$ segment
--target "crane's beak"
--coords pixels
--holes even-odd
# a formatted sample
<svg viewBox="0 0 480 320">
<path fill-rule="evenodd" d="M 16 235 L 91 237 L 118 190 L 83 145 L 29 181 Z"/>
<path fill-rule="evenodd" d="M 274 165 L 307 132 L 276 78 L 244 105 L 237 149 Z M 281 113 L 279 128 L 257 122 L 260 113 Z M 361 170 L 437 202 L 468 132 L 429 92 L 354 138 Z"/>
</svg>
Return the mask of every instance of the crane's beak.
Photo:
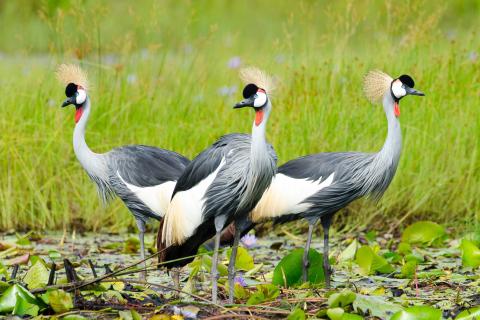
<svg viewBox="0 0 480 320">
<path fill-rule="evenodd" d="M 72 95 L 74 96 L 68 98 L 63 102 L 61 106 L 62 108 L 72 104 L 75 104 L 76 99 L 76 95 Z"/>
<path fill-rule="evenodd" d="M 405 91 L 406 89 L 407 94 L 411 95 L 424 96 L 426 95 L 422 92 L 413 88 L 411 88 L 407 86 L 405 86 Z"/>
<path fill-rule="evenodd" d="M 233 108 L 234 108 L 238 109 L 236 108 L 252 107 L 254 106 L 255 99 L 255 95 L 252 95 L 252 96 L 243 100 L 236 104 Z"/>
</svg>

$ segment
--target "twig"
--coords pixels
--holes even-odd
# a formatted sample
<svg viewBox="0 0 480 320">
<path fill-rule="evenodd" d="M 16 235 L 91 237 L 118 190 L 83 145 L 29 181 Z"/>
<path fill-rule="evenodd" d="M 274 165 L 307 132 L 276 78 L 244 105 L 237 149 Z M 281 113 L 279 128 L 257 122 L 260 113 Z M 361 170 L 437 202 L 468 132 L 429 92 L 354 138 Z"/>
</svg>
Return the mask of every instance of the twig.
<svg viewBox="0 0 480 320">
<path fill-rule="evenodd" d="M 55 275 L 56 269 L 56 265 L 53 261 L 51 267 L 51 268 L 48 281 L 47 284 L 47 286 L 50 286 L 54 284 Z"/>
<path fill-rule="evenodd" d="M 221 315 L 217 315 L 205 318 L 203 319 L 207 320 L 211 320 L 228 319 L 234 318 L 247 319 L 259 319 L 264 320 L 262 319 L 268 320 L 268 319 L 263 317 L 251 315 L 235 314 L 236 315 L 228 314 L 223 314 Z"/>
<path fill-rule="evenodd" d="M 13 268 L 12 275 L 11 273 L 11 278 L 13 281 L 16 277 L 19 269 L 19 264 L 15 264 Z"/>
<path fill-rule="evenodd" d="M 153 286 L 153 287 L 157 287 L 165 289 L 170 290 L 176 291 L 180 293 L 186 294 L 192 297 L 202 301 L 206 302 L 207 305 L 215 306 L 228 312 L 232 314 L 236 314 L 236 313 L 229 309 L 223 306 L 218 304 L 214 304 L 209 300 L 200 296 L 193 294 L 194 293 L 185 292 L 180 289 L 175 288 L 164 285 L 150 283 L 146 281 L 134 280 L 118 279 L 114 279 L 116 280 L 110 280 L 114 282 L 118 281 L 126 283 L 134 283 Z"/>
</svg>

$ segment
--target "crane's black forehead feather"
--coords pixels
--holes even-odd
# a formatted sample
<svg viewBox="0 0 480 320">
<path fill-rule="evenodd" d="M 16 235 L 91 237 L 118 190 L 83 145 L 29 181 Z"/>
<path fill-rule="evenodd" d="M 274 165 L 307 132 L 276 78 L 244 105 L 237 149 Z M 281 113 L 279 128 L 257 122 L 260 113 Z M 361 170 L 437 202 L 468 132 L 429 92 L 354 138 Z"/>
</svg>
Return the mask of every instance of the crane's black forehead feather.
<svg viewBox="0 0 480 320">
<path fill-rule="evenodd" d="M 243 96 L 245 99 L 250 97 L 255 94 L 258 90 L 258 88 L 255 84 L 251 83 L 247 85 L 246 85 L 244 89 L 243 90 Z"/>
<path fill-rule="evenodd" d="M 413 78 L 408 75 L 404 74 L 399 77 L 400 81 L 411 88 L 415 88 L 414 87 L 415 84 Z"/>
<path fill-rule="evenodd" d="M 73 83 L 69 83 L 66 87 L 65 91 L 65 95 L 68 97 L 72 97 L 77 91 L 77 85 L 76 85 Z"/>
</svg>

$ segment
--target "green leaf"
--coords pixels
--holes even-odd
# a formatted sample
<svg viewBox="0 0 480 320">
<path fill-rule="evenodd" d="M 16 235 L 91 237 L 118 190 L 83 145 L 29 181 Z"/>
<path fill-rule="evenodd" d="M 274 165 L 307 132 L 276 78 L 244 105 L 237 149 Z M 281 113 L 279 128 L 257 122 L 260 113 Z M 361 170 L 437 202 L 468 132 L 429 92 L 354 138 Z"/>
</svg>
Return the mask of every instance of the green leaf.
<svg viewBox="0 0 480 320">
<path fill-rule="evenodd" d="M 21 246 L 29 246 L 31 243 L 29 239 L 29 235 L 28 233 L 25 235 L 21 236 L 20 234 L 16 233 L 16 239 L 17 237 L 16 244 L 17 244 Z"/>
<path fill-rule="evenodd" d="M 85 320 L 88 319 L 80 315 L 76 314 L 70 314 L 72 315 L 67 315 L 61 318 L 61 320 Z"/>
<path fill-rule="evenodd" d="M 58 251 L 53 249 L 48 251 L 48 255 L 52 260 L 59 259 L 62 257 L 61 253 Z"/>
<path fill-rule="evenodd" d="M 29 304 L 33 304 L 38 306 L 42 308 L 46 306 L 27 290 L 23 287 L 17 284 L 14 284 L 5 291 L 0 298 L 0 313 L 6 313 L 14 311 L 14 310 L 19 302 L 19 300 L 23 300 Z M 23 303 L 17 307 L 22 311 L 29 309 L 27 304 L 22 302 Z"/>
<path fill-rule="evenodd" d="M 366 239 L 370 242 L 374 242 L 376 239 L 377 235 L 375 231 L 373 230 L 369 231 L 365 234 Z"/>
<path fill-rule="evenodd" d="M 390 320 L 420 320 L 418 319 L 425 320 L 442 320 L 442 311 L 429 306 L 414 306 L 398 312 L 393 315 Z"/>
<path fill-rule="evenodd" d="M 57 289 L 59 290 L 51 290 L 41 296 L 42 300 L 51 306 L 55 313 L 63 313 L 68 311 L 73 308 L 73 301 L 71 295 L 63 290 Z"/>
<path fill-rule="evenodd" d="M 375 272 L 384 273 L 392 273 L 395 269 L 390 265 L 386 259 L 382 257 L 375 253 L 371 247 L 364 245 L 357 251 L 356 258 L 356 263 L 360 266 L 361 274 L 366 275 L 374 274 Z"/>
<path fill-rule="evenodd" d="M 142 318 L 139 313 L 132 309 L 132 310 L 119 311 L 119 315 L 120 319 L 125 320 L 142 320 Z"/>
<path fill-rule="evenodd" d="M 438 224 L 430 221 L 421 221 L 413 224 L 407 227 L 404 231 L 402 237 L 402 241 L 410 244 L 425 245 L 429 245 L 441 243 L 444 239 L 446 235 L 445 229 Z"/>
<path fill-rule="evenodd" d="M 363 314 L 369 313 L 373 317 L 377 317 L 383 319 L 387 319 L 393 314 L 398 311 L 404 310 L 401 306 L 391 303 L 387 301 L 383 297 L 379 296 L 369 296 L 360 294 L 356 294 L 356 298 L 352 305 L 355 311 L 361 310 Z"/>
<path fill-rule="evenodd" d="M 234 286 L 234 297 L 238 299 L 246 299 L 248 296 L 249 298 L 249 293 L 243 286 L 238 283 L 235 283 Z"/>
<path fill-rule="evenodd" d="M 341 320 L 343 315 L 345 312 L 343 308 L 338 307 L 336 308 L 329 308 L 327 311 L 327 316 L 332 320 Z"/>
<path fill-rule="evenodd" d="M 477 306 L 463 311 L 458 314 L 455 318 L 455 320 L 473 320 L 480 319 L 480 306 Z"/>
<path fill-rule="evenodd" d="M 305 320 L 305 315 L 304 311 L 300 308 L 297 307 L 288 315 L 287 320 Z"/>
<path fill-rule="evenodd" d="M 5 265 L 0 261 L 0 276 L 2 276 L 6 278 L 7 279 L 9 279 L 9 274 Z"/>
<path fill-rule="evenodd" d="M 338 258 L 339 261 L 346 261 L 353 260 L 355 257 L 356 252 L 360 245 L 356 239 L 354 239 L 348 246 L 344 251 L 342 251 Z"/>
<path fill-rule="evenodd" d="M 407 243 L 403 242 L 401 242 L 398 246 L 397 251 L 399 254 L 404 255 L 411 253 L 412 251 L 411 245 Z"/>
<path fill-rule="evenodd" d="M 304 249 L 294 249 L 278 263 L 274 270 L 272 283 L 277 285 L 289 287 L 303 283 L 302 282 L 302 275 L 303 257 Z M 323 259 L 323 255 L 311 248 L 308 256 L 310 265 L 308 269 L 307 279 L 311 283 L 319 283 L 324 282 Z"/>
<path fill-rule="evenodd" d="M 402 266 L 401 271 L 402 276 L 406 278 L 413 278 L 416 271 L 417 266 L 417 262 L 415 260 L 411 260 L 409 261 L 408 261 Z"/>
<path fill-rule="evenodd" d="M 249 305 L 255 305 L 264 302 L 273 300 L 279 296 L 280 292 L 280 291 L 278 287 L 272 284 L 260 284 L 262 285 L 257 285 L 257 291 L 251 295 L 246 304 Z"/>
<path fill-rule="evenodd" d="M 480 266 L 480 249 L 471 241 L 464 239 L 463 239 L 461 243 L 462 258 L 462 262 L 463 266 L 476 268 L 476 267 Z"/>
<path fill-rule="evenodd" d="M 254 262 L 253 258 L 244 247 L 238 247 L 237 250 L 237 254 L 235 264 L 235 268 L 238 270 L 242 270 L 246 271 L 250 270 L 254 268 Z M 231 249 L 230 248 L 227 252 L 227 256 L 229 260 L 231 253 Z"/>
<path fill-rule="evenodd" d="M 40 308 L 37 304 L 31 303 L 27 300 L 23 299 L 17 294 L 17 297 L 15 306 L 13 311 L 12 314 L 20 316 L 30 315 L 31 316 L 37 316 L 40 309 Z"/>
<path fill-rule="evenodd" d="M 356 297 L 356 294 L 350 290 L 346 289 L 338 293 L 335 293 L 330 296 L 327 302 L 327 304 L 329 308 L 342 307 L 352 304 Z"/>
<path fill-rule="evenodd" d="M 47 285 L 49 277 L 49 271 L 43 263 L 38 259 L 27 272 L 23 280 L 27 284 L 29 289 L 33 289 L 45 287 Z"/>
</svg>

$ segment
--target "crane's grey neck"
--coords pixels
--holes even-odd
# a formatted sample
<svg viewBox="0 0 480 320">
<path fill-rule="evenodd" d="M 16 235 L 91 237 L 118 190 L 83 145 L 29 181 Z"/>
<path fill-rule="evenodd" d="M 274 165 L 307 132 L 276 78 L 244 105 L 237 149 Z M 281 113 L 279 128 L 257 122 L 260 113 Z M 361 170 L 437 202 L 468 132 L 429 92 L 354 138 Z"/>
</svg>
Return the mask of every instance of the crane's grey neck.
<svg viewBox="0 0 480 320">
<path fill-rule="evenodd" d="M 384 96 L 383 101 L 383 105 L 387 120 L 388 126 L 388 130 L 387 137 L 381 150 L 378 152 L 366 158 L 367 162 L 362 164 L 363 160 L 357 163 L 357 173 L 353 178 L 357 181 L 363 181 L 361 194 L 370 196 L 375 199 L 379 199 L 387 189 L 395 174 L 399 161 L 402 145 L 402 140 L 400 124 L 398 119 L 394 113 L 394 100 L 388 91 Z"/>
<path fill-rule="evenodd" d="M 268 99 L 266 104 L 263 110 L 264 112 L 263 120 L 258 126 L 253 122 L 252 130 L 251 163 L 256 165 L 257 160 L 260 160 L 266 157 L 268 157 L 266 135 L 266 127 L 271 110 L 271 103 L 269 99 Z M 259 162 L 258 165 L 262 165 Z M 261 169 L 260 167 L 257 169 Z"/>
<path fill-rule="evenodd" d="M 269 146 L 266 139 L 266 128 L 271 109 L 271 103 L 269 99 L 263 110 L 264 111 L 263 120 L 258 126 L 253 122 L 249 166 L 246 191 L 240 202 L 239 211 L 246 215 L 250 212 L 259 200 L 264 191 L 270 184 L 273 176 L 275 172 L 276 164 L 269 151 Z"/>
<path fill-rule="evenodd" d="M 82 166 L 87 172 L 92 179 L 96 182 L 98 187 L 99 181 L 97 180 L 108 181 L 108 175 L 105 156 L 101 154 L 94 153 L 88 146 L 85 139 L 85 133 L 86 127 L 91 111 L 90 102 L 90 98 L 87 96 L 85 103 L 83 105 L 83 112 L 81 117 L 75 127 L 73 137 L 73 145 L 76 156 Z"/>
<path fill-rule="evenodd" d="M 387 137 L 383 146 L 381 150 L 377 154 L 377 158 L 381 158 L 396 166 L 397 166 L 400 157 L 402 146 L 402 137 L 400 123 L 398 119 L 394 113 L 394 104 L 395 102 L 389 90 L 384 95 L 383 101 L 383 105 L 387 120 L 388 126 L 388 130 Z"/>
</svg>

